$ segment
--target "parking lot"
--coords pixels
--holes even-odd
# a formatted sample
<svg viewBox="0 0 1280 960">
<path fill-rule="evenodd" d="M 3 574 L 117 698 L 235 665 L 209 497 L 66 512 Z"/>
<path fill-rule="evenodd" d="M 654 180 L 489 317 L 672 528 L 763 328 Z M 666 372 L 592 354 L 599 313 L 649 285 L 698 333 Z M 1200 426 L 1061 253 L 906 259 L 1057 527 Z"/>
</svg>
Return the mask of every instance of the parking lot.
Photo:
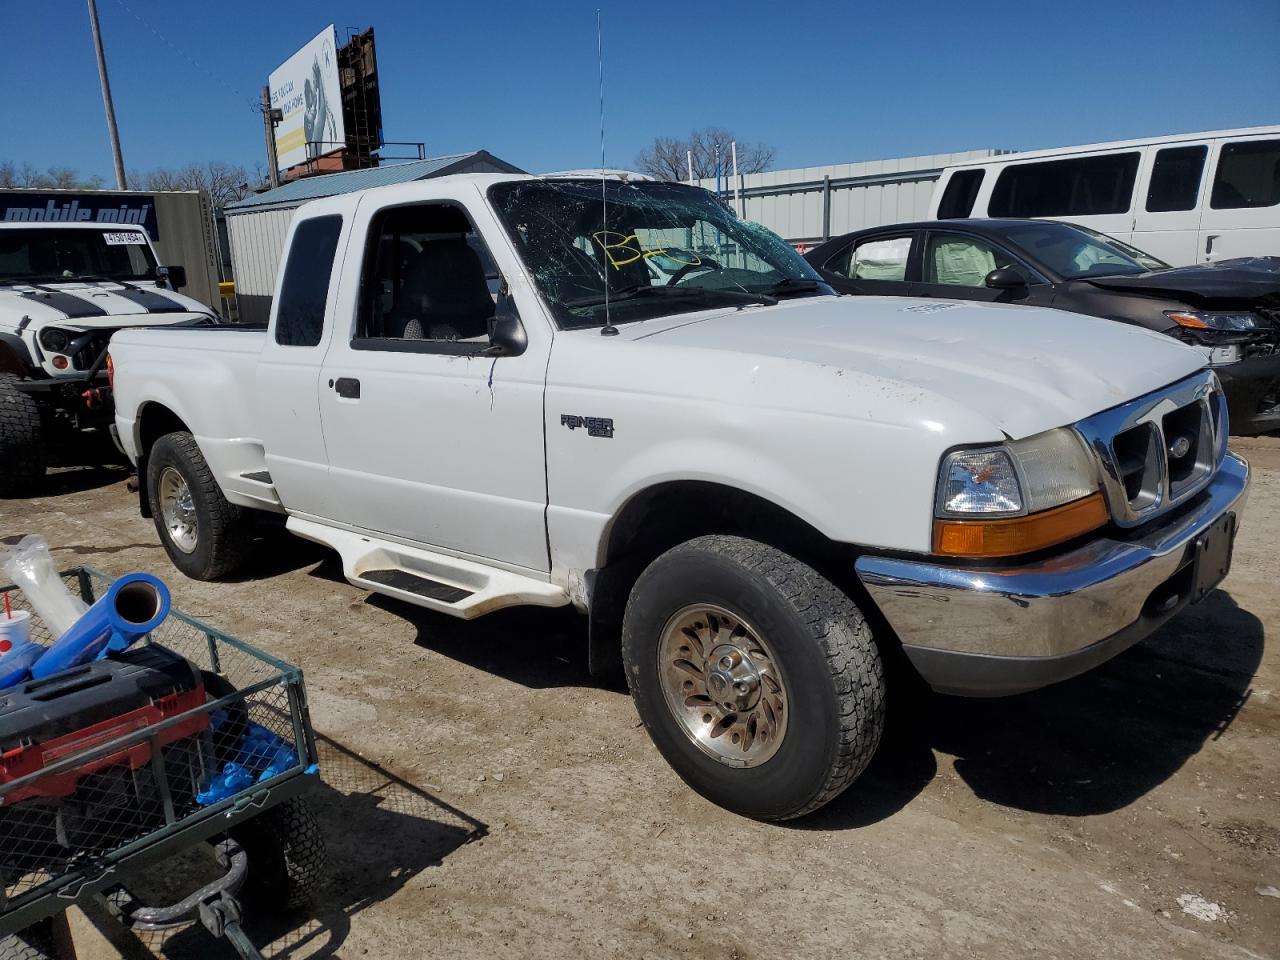
<svg viewBox="0 0 1280 960">
<path fill-rule="evenodd" d="M 927 696 L 897 709 L 889 737 L 868 775 L 829 807 L 788 826 L 738 819 L 689 791 L 653 750 L 622 687 L 595 683 L 585 671 L 585 622 L 564 611 L 511 610 L 466 624 L 350 587 L 326 551 L 280 533 L 264 539 L 244 580 L 223 585 L 184 580 L 172 570 L 118 469 L 67 469 L 52 476 L 49 496 L 0 503 L 0 538 L 42 533 L 62 565 L 89 564 L 115 575 L 140 568 L 165 578 L 186 610 L 304 667 L 324 764 L 317 804 L 330 842 L 330 880 L 312 912 L 248 924 L 267 956 L 672 956 L 736 958 L 891 956 L 1280 958 L 1280 659 L 1273 640 L 1280 615 L 1280 439 L 1260 438 L 1233 445 L 1254 464 L 1254 483 L 1231 575 L 1221 589 L 1137 648 L 1083 677 L 1036 694 L 991 702 Z M 209 956 L 230 950 L 198 928 L 148 940 L 116 939 L 127 955 Z M 91 921 L 73 919 L 82 956 L 111 955 Z"/>
</svg>

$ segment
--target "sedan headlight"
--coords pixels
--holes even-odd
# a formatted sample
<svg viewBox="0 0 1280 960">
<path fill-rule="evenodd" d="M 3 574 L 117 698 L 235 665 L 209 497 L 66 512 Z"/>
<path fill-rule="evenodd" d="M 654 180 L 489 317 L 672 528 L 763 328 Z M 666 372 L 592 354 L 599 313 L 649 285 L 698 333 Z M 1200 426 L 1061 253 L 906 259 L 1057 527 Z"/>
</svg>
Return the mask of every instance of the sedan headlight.
<svg viewBox="0 0 1280 960">
<path fill-rule="evenodd" d="M 1258 315 L 1248 311 L 1165 311 L 1165 315 L 1179 326 L 1192 329 L 1211 330 L 1225 332 L 1250 332 L 1261 328 L 1262 324 Z"/>
<path fill-rule="evenodd" d="M 975 557 L 1009 556 L 1034 551 L 1060 543 L 1101 526 L 1108 518 L 1096 462 L 1077 433 L 1071 428 L 1062 428 L 992 447 L 953 451 L 943 459 L 938 485 L 933 536 L 934 551 L 954 556 Z"/>
<path fill-rule="evenodd" d="M 39 339 L 41 345 L 52 352 L 61 353 L 65 351 L 71 340 L 71 336 L 68 332 L 55 327 L 47 327 L 40 332 Z"/>
</svg>

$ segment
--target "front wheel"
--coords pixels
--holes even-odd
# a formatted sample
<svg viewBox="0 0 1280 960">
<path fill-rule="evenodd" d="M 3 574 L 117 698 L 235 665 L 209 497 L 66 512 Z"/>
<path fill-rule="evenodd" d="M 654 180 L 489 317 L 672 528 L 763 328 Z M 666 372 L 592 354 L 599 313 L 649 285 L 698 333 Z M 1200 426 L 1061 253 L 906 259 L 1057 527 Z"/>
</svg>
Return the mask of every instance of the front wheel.
<svg viewBox="0 0 1280 960">
<path fill-rule="evenodd" d="M 200 580 L 215 580 L 231 572 L 243 563 L 248 554 L 251 542 L 250 520 L 243 509 L 227 501 L 193 437 L 188 432 L 174 432 L 161 437 L 152 447 L 147 460 L 148 497 L 157 532 L 173 564 L 188 577 Z"/>
<path fill-rule="evenodd" d="M 42 435 L 42 426 L 39 408 L 32 397 L 18 388 L 16 377 L 0 373 L 0 497 L 22 496 L 34 492 L 45 473 L 45 454 Z"/>
<path fill-rule="evenodd" d="M 886 714 L 883 664 L 865 619 L 848 595 L 810 566 L 766 544 L 734 536 L 713 535 L 692 540 L 663 554 L 646 569 L 634 586 L 624 617 L 623 652 L 630 688 L 640 716 L 656 746 L 679 775 L 696 791 L 726 809 L 757 819 L 778 820 L 803 816 L 833 799 L 862 773 L 878 745 Z"/>
</svg>

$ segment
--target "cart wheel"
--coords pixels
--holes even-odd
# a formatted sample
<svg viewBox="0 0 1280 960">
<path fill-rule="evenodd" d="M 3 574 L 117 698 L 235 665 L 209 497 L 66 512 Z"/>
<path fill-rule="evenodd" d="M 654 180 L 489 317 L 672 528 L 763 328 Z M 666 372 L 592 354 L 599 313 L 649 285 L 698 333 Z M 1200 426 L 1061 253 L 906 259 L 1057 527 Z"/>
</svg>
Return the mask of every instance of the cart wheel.
<svg viewBox="0 0 1280 960">
<path fill-rule="evenodd" d="M 293 799 L 272 809 L 234 829 L 231 833 L 249 855 L 249 872 L 241 900 L 249 904 L 261 903 L 269 909 L 291 909 L 309 902 L 320 883 L 327 860 L 327 848 L 317 818 L 303 799 Z"/>
<path fill-rule="evenodd" d="M 54 960 L 58 957 L 54 937 L 52 920 L 43 920 L 17 933 L 0 939 L 0 960 Z"/>
</svg>

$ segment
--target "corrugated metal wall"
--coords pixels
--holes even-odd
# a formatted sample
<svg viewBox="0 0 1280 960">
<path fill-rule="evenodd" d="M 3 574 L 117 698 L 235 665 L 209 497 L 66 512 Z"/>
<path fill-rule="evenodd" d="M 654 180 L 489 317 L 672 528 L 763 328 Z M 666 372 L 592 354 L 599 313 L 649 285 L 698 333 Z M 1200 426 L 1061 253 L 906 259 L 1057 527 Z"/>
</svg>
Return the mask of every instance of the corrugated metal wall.
<svg viewBox="0 0 1280 960">
<path fill-rule="evenodd" d="M 807 243 L 870 226 L 925 218 L 934 184 L 941 170 L 951 164 L 1006 152 L 997 150 L 979 150 L 926 156 L 773 171 L 741 176 L 743 218 L 763 224 L 793 243 Z M 722 181 L 722 195 L 732 205 L 734 192 L 730 176 Z M 714 179 L 699 181 L 699 185 L 714 191 L 716 185 Z M 829 212 L 825 204 L 829 193 Z"/>
<path fill-rule="evenodd" d="M 156 215 L 161 238 L 154 243 L 161 265 L 182 265 L 187 273 L 188 285 L 181 292 L 207 304 L 216 311 L 220 306 L 218 252 L 210 201 L 207 196 L 198 192 L 155 192 Z"/>
<path fill-rule="evenodd" d="M 238 296 L 271 296 L 287 231 L 296 207 L 229 215 L 226 220 L 237 292 Z"/>
</svg>

